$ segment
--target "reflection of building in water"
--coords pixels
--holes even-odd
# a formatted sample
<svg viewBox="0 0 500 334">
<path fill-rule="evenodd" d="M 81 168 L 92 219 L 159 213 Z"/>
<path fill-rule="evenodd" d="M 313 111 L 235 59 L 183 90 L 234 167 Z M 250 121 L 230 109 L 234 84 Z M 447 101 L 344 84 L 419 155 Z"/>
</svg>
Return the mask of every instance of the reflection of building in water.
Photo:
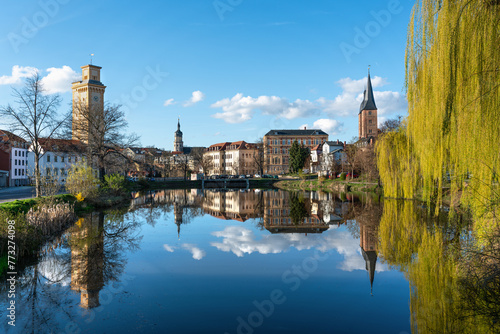
<svg viewBox="0 0 500 334">
<path fill-rule="evenodd" d="M 181 225 L 183 222 L 183 207 L 179 204 L 175 202 L 174 203 L 174 219 L 175 223 L 177 226 L 178 237 L 180 240 L 180 233 Z"/>
<path fill-rule="evenodd" d="M 281 192 L 270 191 L 264 193 L 264 201 L 265 205 L 264 216 L 264 227 L 272 233 L 321 233 L 329 229 L 331 224 L 341 224 L 341 218 L 329 213 L 325 215 L 322 209 L 321 202 L 314 202 L 312 197 L 314 193 L 307 193 L 301 194 L 305 197 L 303 201 L 299 200 L 292 200 L 291 196 L 289 192 Z M 322 200 L 332 202 L 333 198 L 325 199 Z M 296 221 L 298 219 L 301 221 Z"/>
<path fill-rule="evenodd" d="M 138 192 L 132 193 L 132 198 L 131 209 L 135 208 L 152 205 L 167 204 L 172 204 L 176 203 L 182 206 L 190 207 L 192 206 L 196 206 L 196 204 L 201 202 L 202 198 L 202 194 L 201 190 L 195 189 L 176 189 L 174 190 L 166 190 L 150 191 L 143 193 Z"/>
<path fill-rule="evenodd" d="M 81 307 L 89 309 L 99 306 L 99 293 L 104 284 L 103 262 L 104 260 L 104 238 L 103 233 L 104 217 L 104 213 L 93 213 L 87 217 L 78 221 L 77 224 L 71 232 L 71 289 L 81 293 Z"/>
<path fill-rule="evenodd" d="M 376 267 L 377 257 L 378 231 L 379 222 L 367 222 L 359 221 L 360 231 L 360 245 L 362 252 L 363 257 L 366 263 L 366 269 L 369 275 L 370 283 L 371 287 L 371 291 L 373 294 L 373 284 Z"/>
<path fill-rule="evenodd" d="M 259 217 L 259 213 L 260 193 L 252 190 L 243 192 L 239 191 L 216 191 L 206 190 L 204 197 L 203 208 L 205 212 L 217 218 L 227 220 L 235 220 L 243 222 L 250 219 Z"/>
</svg>

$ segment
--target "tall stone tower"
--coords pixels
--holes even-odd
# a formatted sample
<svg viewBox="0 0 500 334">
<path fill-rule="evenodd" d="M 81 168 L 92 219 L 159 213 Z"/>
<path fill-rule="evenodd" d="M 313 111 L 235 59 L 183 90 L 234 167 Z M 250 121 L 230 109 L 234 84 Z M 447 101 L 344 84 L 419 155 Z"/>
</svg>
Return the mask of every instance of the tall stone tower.
<svg viewBox="0 0 500 334">
<path fill-rule="evenodd" d="M 183 134 L 181 130 L 180 129 L 180 119 L 178 119 L 178 123 L 177 130 L 175 133 L 174 142 L 174 151 L 177 152 L 183 152 L 183 142 L 182 138 Z"/>
<path fill-rule="evenodd" d="M 376 138 L 378 134 L 377 117 L 377 109 L 374 98 L 370 76 L 370 72 L 368 71 L 367 87 L 364 93 L 364 98 L 361 104 L 360 109 L 358 116 L 359 124 L 359 139 L 365 139 Z"/>
<path fill-rule="evenodd" d="M 95 116 L 99 117 L 104 112 L 104 93 L 106 88 L 100 80 L 100 73 L 101 67 L 93 65 L 86 65 L 81 67 L 82 69 L 82 81 L 77 81 L 72 83 L 73 105 L 73 112 L 72 119 L 73 123 L 72 132 L 72 139 L 80 140 L 88 144 L 90 135 L 89 130 L 85 131 L 86 127 L 88 130 L 88 120 L 81 115 L 84 113 L 95 113 Z"/>
</svg>

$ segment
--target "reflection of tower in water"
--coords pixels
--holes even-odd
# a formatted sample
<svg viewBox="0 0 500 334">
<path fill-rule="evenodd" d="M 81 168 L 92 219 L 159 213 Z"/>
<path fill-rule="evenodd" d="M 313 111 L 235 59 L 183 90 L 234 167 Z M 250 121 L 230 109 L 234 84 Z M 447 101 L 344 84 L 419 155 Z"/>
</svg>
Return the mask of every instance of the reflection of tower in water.
<svg viewBox="0 0 500 334">
<path fill-rule="evenodd" d="M 180 239 L 180 233 L 181 225 L 183 222 L 183 206 L 179 204 L 176 202 L 174 202 L 174 219 L 176 226 L 177 224 L 178 239 Z"/>
<path fill-rule="evenodd" d="M 103 234 L 104 218 L 104 213 L 93 213 L 85 218 L 80 219 L 72 230 L 71 235 L 71 289 L 81 293 L 81 307 L 89 309 L 99 306 L 99 293 L 104 284 L 103 264 L 104 256 L 104 238 Z"/>
<path fill-rule="evenodd" d="M 373 295 L 373 283 L 375 274 L 377 258 L 378 229 L 379 224 L 367 223 L 359 222 L 360 230 L 360 245 L 362 252 L 362 254 L 366 264 L 366 269 L 369 275 L 370 282 L 371 288 L 371 292 Z"/>
</svg>

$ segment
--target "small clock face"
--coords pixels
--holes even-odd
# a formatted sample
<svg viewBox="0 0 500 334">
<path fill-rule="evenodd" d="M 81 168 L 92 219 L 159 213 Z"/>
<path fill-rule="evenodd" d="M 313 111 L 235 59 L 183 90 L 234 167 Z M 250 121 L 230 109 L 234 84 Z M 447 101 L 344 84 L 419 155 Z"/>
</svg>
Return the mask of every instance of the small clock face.
<svg viewBox="0 0 500 334">
<path fill-rule="evenodd" d="M 98 102 L 96 101 L 99 101 L 99 97 L 98 96 L 94 96 L 93 100 L 94 98 L 94 101 Z"/>
</svg>

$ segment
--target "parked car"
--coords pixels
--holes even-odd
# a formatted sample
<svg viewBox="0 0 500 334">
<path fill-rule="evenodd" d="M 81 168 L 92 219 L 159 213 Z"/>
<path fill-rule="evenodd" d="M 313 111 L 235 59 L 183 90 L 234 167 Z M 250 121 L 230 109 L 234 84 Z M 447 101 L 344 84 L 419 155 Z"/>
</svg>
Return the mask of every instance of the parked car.
<svg viewBox="0 0 500 334">
<path fill-rule="evenodd" d="M 246 175 L 246 178 L 250 179 L 251 177 L 252 179 L 252 175 Z"/>
<path fill-rule="evenodd" d="M 257 174 L 255 174 L 254 177 L 257 178 L 261 178 L 261 175 Z"/>
<path fill-rule="evenodd" d="M 241 179 L 245 179 L 246 178 L 245 175 L 239 175 L 239 177 L 237 178 Z"/>
<path fill-rule="evenodd" d="M 358 175 L 354 173 L 355 174 L 349 173 L 347 173 L 346 178 L 357 178 L 360 176 Z"/>
</svg>

